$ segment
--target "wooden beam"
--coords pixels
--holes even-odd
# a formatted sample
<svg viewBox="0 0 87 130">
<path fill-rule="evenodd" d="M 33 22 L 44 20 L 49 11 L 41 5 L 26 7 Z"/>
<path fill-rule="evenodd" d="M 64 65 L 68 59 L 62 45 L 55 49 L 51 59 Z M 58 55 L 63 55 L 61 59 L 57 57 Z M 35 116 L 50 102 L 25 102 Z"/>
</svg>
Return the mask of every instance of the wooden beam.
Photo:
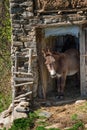
<svg viewBox="0 0 87 130">
<path fill-rule="evenodd" d="M 82 27 L 81 25 L 80 30 L 80 88 L 82 97 L 83 96 L 87 96 L 85 94 L 86 80 L 85 66 L 85 56 L 82 56 L 86 53 L 85 50 L 85 31 Z"/>
<path fill-rule="evenodd" d="M 20 98 L 25 97 L 32 94 L 32 91 L 28 92 L 19 96 L 15 97 L 15 101 L 16 100 Z"/>
<path fill-rule="evenodd" d="M 28 67 L 28 73 L 32 72 L 31 71 L 31 67 L 32 55 L 32 49 L 29 49 L 29 54 Z"/>
<path fill-rule="evenodd" d="M 50 14 L 55 13 L 59 13 L 57 12 L 66 13 L 70 13 L 74 12 L 75 13 L 79 11 L 87 11 L 87 7 L 83 8 L 79 8 L 71 9 L 57 10 L 53 10 L 45 11 L 40 12 L 40 10 L 36 10 L 33 12 L 43 14 L 52 13 Z"/>
<path fill-rule="evenodd" d="M 17 87 L 26 85 L 33 84 L 33 82 L 28 82 L 26 83 L 16 84 L 13 86 Z"/>
<path fill-rule="evenodd" d="M 61 22 L 49 24 L 39 24 L 34 28 L 38 29 L 36 28 L 41 28 L 54 27 L 58 27 L 65 26 L 78 25 L 86 24 L 87 22 L 87 20 L 80 20 L 78 21 L 73 21 L 71 22 L 67 21 L 69 22 L 64 21 L 66 22 Z"/>
<path fill-rule="evenodd" d="M 33 74 L 32 73 L 20 72 L 13 72 L 13 74 L 20 75 L 28 75 L 33 76 Z"/>
<path fill-rule="evenodd" d="M 29 81 L 33 81 L 33 78 L 28 78 L 22 77 L 24 78 L 17 77 L 12 78 L 15 80 L 13 81 L 19 81 L 17 82 L 24 81 L 22 82 Z"/>
</svg>

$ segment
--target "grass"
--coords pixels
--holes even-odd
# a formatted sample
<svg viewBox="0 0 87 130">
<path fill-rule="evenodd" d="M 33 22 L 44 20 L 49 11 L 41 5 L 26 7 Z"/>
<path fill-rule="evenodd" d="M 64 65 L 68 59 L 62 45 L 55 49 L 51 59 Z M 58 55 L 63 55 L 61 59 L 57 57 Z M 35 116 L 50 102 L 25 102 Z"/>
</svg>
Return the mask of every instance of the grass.
<svg viewBox="0 0 87 130">
<path fill-rule="evenodd" d="M 8 108 L 11 102 L 11 91 L 10 78 L 10 74 L 6 75 L 8 74 L 6 73 L 4 74 L 3 75 L 1 80 L 0 78 L 0 112 L 1 112 Z"/>
<path fill-rule="evenodd" d="M 78 120 L 78 115 L 77 114 L 73 114 L 71 118 L 71 119 L 75 121 Z"/>
<path fill-rule="evenodd" d="M 51 128 L 47 129 L 46 127 L 47 125 L 46 120 L 43 120 L 47 117 L 44 118 L 43 116 L 43 118 L 39 116 L 39 111 L 34 111 L 36 112 L 30 113 L 28 118 L 22 118 L 14 120 L 13 124 L 11 128 L 8 130 L 62 130 L 58 128 Z M 83 130 L 84 130 L 84 123 L 78 119 L 78 115 L 77 114 L 73 114 L 71 118 L 72 120 L 76 121 L 74 125 L 71 125 L 73 126 L 65 130 L 80 130 L 78 129 Z M 40 120 L 41 118 L 42 122 L 37 122 L 37 120 Z"/>
<path fill-rule="evenodd" d="M 38 130 L 61 130 L 58 128 L 51 128 L 47 129 L 42 126 L 39 126 L 35 129 Z"/>
<path fill-rule="evenodd" d="M 30 113 L 28 118 L 22 118 L 14 120 L 13 124 L 9 130 L 32 130 L 30 129 L 34 127 L 35 120 L 38 119 L 38 115 L 37 117 L 36 113 Z"/>
<path fill-rule="evenodd" d="M 39 114 L 35 114 L 39 112 L 33 112 L 35 113 L 30 113 L 28 118 L 22 118 L 14 120 L 13 124 L 9 130 L 32 130 L 30 129 L 34 128 L 35 125 L 35 121 L 39 119 L 44 119 L 44 116 L 43 118 L 39 116 L 37 115 Z M 38 125 L 35 129 L 36 130 L 59 130 L 61 129 L 55 128 L 46 129 L 45 126 L 47 125 L 45 121 L 43 125 L 43 123 L 39 124 Z M 40 123 L 40 122 L 39 121 L 39 123 Z"/>
<path fill-rule="evenodd" d="M 87 113 L 87 102 L 86 102 L 78 108 L 79 111 Z"/>
</svg>

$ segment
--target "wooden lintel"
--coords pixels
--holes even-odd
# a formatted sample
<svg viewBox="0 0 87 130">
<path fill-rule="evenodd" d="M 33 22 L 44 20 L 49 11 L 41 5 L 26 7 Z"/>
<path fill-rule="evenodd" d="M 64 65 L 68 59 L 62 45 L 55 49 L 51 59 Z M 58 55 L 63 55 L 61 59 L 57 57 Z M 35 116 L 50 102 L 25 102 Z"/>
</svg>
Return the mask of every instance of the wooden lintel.
<svg viewBox="0 0 87 130">
<path fill-rule="evenodd" d="M 87 20 L 80 20 L 82 21 L 78 21 L 68 22 L 70 21 L 66 22 L 62 22 L 49 24 L 40 24 L 35 27 L 36 29 L 38 28 L 42 28 L 53 27 L 57 27 L 55 26 L 59 27 L 61 26 L 65 26 L 69 25 L 67 26 L 72 25 L 78 25 L 87 24 Z"/>
<path fill-rule="evenodd" d="M 54 13 L 59 13 L 57 12 L 65 13 L 69 13 L 81 11 L 87 11 L 87 7 L 83 8 L 81 8 L 69 9 L 61 10 L 63 9 L 57 10 L 49 10 L 47 11 L 45 10 L 46 11 L 36 10 L 33 12 L 41 14 Z"/>
</svg>

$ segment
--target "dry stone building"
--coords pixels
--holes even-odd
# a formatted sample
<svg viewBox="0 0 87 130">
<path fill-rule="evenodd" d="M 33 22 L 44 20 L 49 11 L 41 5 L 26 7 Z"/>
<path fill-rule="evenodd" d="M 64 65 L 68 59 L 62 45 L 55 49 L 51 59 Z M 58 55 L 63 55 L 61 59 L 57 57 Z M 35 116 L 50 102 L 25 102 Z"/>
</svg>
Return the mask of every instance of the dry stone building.
<svg viewBox="0 0 87 130">
<path fill-rule="evenodd" d="M 73 42 L 74 47 L 79 50 L 80 54 L 80 88 L 79 86 L 80 95 L 85 96 L 87 96 L 87 0 L 55 0 L 10 0 L 10 10 L 12 22 L 12 47 L 11 51 L 12 57 L 12 76 L 13 98 L 14 100 L 14 92 L 17 99 L 18 97 L 22 98 L 25 96 L 37 97 L 39 94 L 39 97 L 44 96 L 45 91 L 46 92 L 48 93 L 53 90 L 56 83 L 51 79 L 50 78 L 48 73 L 44 65 L 44 60 L 42 54 L 42 49 L 47 47 L 50 48 L 55 51 L 63 51 L 63 49 L 67 49 L 71 47 Z M 67 44 L 67 40 L 68 42 L 70 44 Z"/>
</svg>

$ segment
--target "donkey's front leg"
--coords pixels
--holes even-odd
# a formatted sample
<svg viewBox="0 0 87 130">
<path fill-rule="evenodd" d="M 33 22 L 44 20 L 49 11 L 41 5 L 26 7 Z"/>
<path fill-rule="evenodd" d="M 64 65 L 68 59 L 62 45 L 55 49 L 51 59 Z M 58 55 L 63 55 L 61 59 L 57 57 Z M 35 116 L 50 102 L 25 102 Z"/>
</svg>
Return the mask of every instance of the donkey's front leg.
<svg viewBox="0 0 87 130">
<path fill-rule="evenodd" d="M 58 90 L 58 94 L 57 99 L 64 99 L 64 91 L 66 80 L 66 73 L 63 73 L 61 77 L 59 78 L 57 82 Z"/>
<path fill-rule="evenodd" d="M 57 96 L 59 96 L 61 91 L 61 78 L 57 78 Z"/>
<path fill-rule="evenodd" d="M 61 91 L 61 77 L 57 79 L 57 94 L 56 99 L 60 99 L 58 100 L 62 99 L 63 95 Z"/>
<path fill-rule="evenodd" d="M 66 81 L 66 73 L 62 73 L 64 74 L 61 76 L 60 86 L 61 90 L 60 89 L 61 96 L 60 94 L 60 99 L 63 99 L 64 97 L 64 92 Z"/>
</svg>

